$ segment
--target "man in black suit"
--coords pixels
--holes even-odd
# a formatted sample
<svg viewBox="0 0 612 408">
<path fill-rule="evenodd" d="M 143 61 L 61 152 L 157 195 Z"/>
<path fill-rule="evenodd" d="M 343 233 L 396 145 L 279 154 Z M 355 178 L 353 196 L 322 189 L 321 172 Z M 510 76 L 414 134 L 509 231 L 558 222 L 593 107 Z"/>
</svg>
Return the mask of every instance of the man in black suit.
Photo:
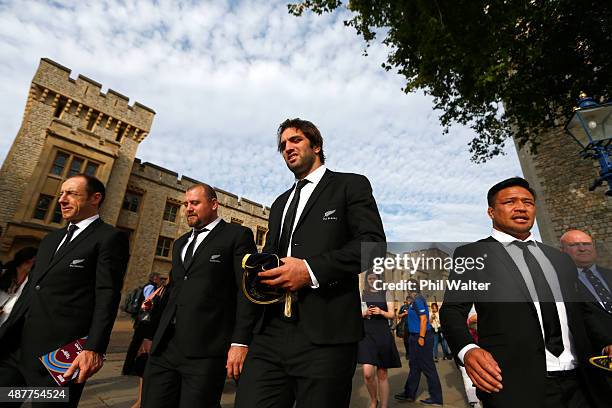
<svg viewBox="0 0 612 408">
<path fill-rule="evenodd" d="M 237 408 L 293 407 L 293 400 L 297 400 L 297 407 L 338 408 L 349 406 L 352 380 L 356 365 L 357 342 L 364 336 L 358 282 L 358 274 L 367 268 L 362 262 L 362 242 L 384 243 L 385 237 L 382 224 L 369 181 L 362 175 L 332 172 L 324 167 L 323 140 L 315 125 L 305 120 L 293 119 L 282 123 L 278 130 L 278 149 L 296 179 L 294 186 L 276 199 L 270 209 L 269 232 L 263 251 L 278 254 L 284 265 L 260 274 L 265 283 L 291 291 L 294 299 L 290 318 L 284 314 L 284 304 L 267 305 L 255 329 L 255 336 L 248 355 L 237 393 L 236 404 Z"/>
<path fill-rule="evenodd" d="M 579 230 L 569 230 L 560 237 L 561 250 L 569 255 L 573 260 L 578 272 L 578 278 L 580 282 L 579 289 L 583 294 L 585 298 L 592 302 L 599 314 L 599 319 L 608 322 L 612 327 L 612 270 L 603 267 L 597 264 L 598 252 L 591 236 L 584 232 Z M 607 384 L 608 388 L 607 395 L 612 395 L 612 373 L 608 373 L 607 378 Z M 601 355 L 601 350 L 597 348 L 597 344 L 593 344 L 592 355 Z"/>
<path fill-rule="evenodd" d="M 251 340 L 255 318 L 256 306 L 248 301 L 241 291 L 242 268 L 240 263 L 245 253 L 257 252 L 252 230 L 239 225 L 227 223 L 217 216 L 218 203 L 215 190 L 206 184 L 191 186 L 186 192 L 186 214 L 188 225 L 193 229 L 176 240 L 173 246 L 170 296 L 153 339 L 149 360 L 145 370 L 143 386 L 143 408 L 192 407 L 215 408 L 219 405 L 226 375 L 235 379 L 239 376 Z"/>
<path fill-rule="evenodd" d="M 584 232 L 579 230 L 569 230 L 560 237 L 561 250 L 569 255 L 572 259 L 578 271 L 578 278 L 582 284 L 581 289 L 585 289 L 588 296 L 608 314 L 612 317 L 612 270 L 608 269 L 596 264 L 598 255 L 596 247 L 591 236 Z"/>
<path fill-rule="evenodd" d="M 478 395 L 485 407 L 515 407 L 530 408 L 606 406 L 606 399 L 600 394 L 602 379 L 591 373 L 587 360 L 589 353 L 589 337 L 612 355 L 612 330 L 593 317 L 588 303 L 580 302 L 576 289 L 576 273 L 569 257 L 555 249 L 535 241 L 530 231 L 535 221 L 535 194 L 525 179 L 513 178 L 498 183 L 488 191 L 488 214 L 493 223 L 492 236 L 476 243 L 457 248 L 453 258 L 479 258 L 483 263 L 483 268 L 474 268 L 461 274 L 452 270 L 449 280 L 453 281 L 490 283 L 487 291 L 447 291 L 441 311 L 441 320 L 451 349 L 462 364 L 478 390 Z M 466 324 L 467 316 L 473 304 L 478 315 L 478 345 L 474 344 Z"/>
<path fill-rule="evenodd" d="M 68 222 L 67 227 L 50 233 L 41 242 L 34 268 L 30 274 L 28 283 L 7 321 L 0 329 L 0 386 L 56 386 L 55 382 L 38 359 L 42 355 L 61 347 L 79 338 L 87 336 L 84 349 L 76 358 L 64 376 L 70 379 L 73 374 L 78 376 L 70 383 L 70 406 L 77 406 L 86 379 L 94 374 L 101 368 L 120 300 L 120 293 L 129 256 L 129 244 L 125 234 L 100 220 L 99 210 L 105 196 L 105 187 L 97 178 L 82 174 L 67 179 L 62 185 L 59 201 L 63 218 Z"/>
</svg>

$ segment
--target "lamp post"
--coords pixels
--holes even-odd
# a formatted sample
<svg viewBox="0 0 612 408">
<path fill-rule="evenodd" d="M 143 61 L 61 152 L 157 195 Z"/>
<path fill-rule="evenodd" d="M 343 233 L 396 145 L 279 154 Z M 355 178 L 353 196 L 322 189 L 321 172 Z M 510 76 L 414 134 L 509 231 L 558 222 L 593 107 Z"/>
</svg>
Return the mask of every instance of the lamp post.
<svg viewBox="0 0 612 408">
<path fill-rule="evenodd" d="M 566 132 L 579 144 L 582 149 L 580 153 L 583 158 L 587 158 L 598 160 L 601 169 L 600 176 L 593 182 L 588 191 L 593 191 L 598 187 L 602 185 L 605 180 L 608 184 L 608 189 L 605 194 L 612 197 L 612 103 L 599 104 L 592 98 L 581 92 L 578 105 L 574 110 L 574 114 L 565 127 Z"/>
</svg>

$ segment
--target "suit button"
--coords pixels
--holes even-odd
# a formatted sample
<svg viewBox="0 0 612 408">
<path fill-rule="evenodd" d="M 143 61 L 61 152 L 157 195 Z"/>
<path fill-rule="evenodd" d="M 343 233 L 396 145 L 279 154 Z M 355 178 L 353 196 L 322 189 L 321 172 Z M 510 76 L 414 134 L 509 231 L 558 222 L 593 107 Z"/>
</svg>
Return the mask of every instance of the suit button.
<svg viewBox="0 0 612 408">
<path fill-rule="evenodd" d="M 184 280 L 188 280 L 188 276 L 184 276 Z"/>
<path fill-rule="evenodd" d="M 35 290 L 38 290 L 36 291 L 40 290 L 40 285 L 36 285 L 35 288 Z"/>
</svg>

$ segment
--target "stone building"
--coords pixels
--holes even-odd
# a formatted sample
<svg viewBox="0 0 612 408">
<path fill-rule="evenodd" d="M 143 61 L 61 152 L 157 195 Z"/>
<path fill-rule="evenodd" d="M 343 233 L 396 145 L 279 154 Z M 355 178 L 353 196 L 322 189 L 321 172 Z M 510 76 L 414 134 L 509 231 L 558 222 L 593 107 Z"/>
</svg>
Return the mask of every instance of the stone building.
<svg viewBox="0 0 612 408">
<path fill-rule="evenodd" d="M 26 246 L 36 246 L 47 233 L 64 225 L 57 200 L 62 182 L 71 175 L 81 172 L 97 176 L 107 187 L 107 195 L 101 213 L 103 220 L 129 233 L 131 255 L 124 288 L 128 289 L 145 280 L 150 271 L 166 273 L 171 269 L 171 247 L 174 239 L 189 230 L 185 220 L 183 202 L 185 190 L 198 181 L 150 163 L 143 163 L 135 157 L 138 146 L 148 135 L 155 115 L 153 110 L 137 102 L 130 106 L 128 98 L 110 88 L 105 94 L 101 92 L 102 85 L 82 75 L 70 79 L 70 69 L 43 57 L 32 81 L 21 126 L 0 170 L 0 261 L 10 260 L 16 251 Z M 219 215 L 228 222 L 240 223 L 252 229 L 260 250 L 265 238 L 269 208 L 216 188 L 220 206 Z"/>
<path fill-rule="evenodd" d="M 408 250 L 401 252 L 387 252 L 386 258 L 395 260 L 399 256 L 402 260 L 399 265 L 395 261 L 395 267 L 391 268 L 384 268 L 384 272 L 380 275 L 380 279 L 387 284 L 393 283 L 401 286 L 396 286 L 394 290 L 388 290 L 390 296 L 395 304 L 395 307 L 399 309 L 410 292 L 406 287 L 402 286 L 404 282 L 411 280 L 415 280 L 420 283 L 421 281 L 432 282 L 437 286 L 424 287 L 421 293 L 429 303 L 436 302 L 441 305 L 444 295 L 444 283 L 439 282 L 448 280 L 450 270 L 445 268 L 448 264 L 449 255 L 452 251 L 451 246 L 447 247 L 443 244 L 431 243 L 423 243 L 422 248 Z M 365 287 L 365 274 L 360 275 L 360 291 Z M 404 259 L 412 259 L 407 262 L 408 268 L 404 265 Z M 410 267 L 416 264 L 419 266 L 415 271 Z"/>
<path fill-rule="evenodd" d="M 535 156 L 529 152 L 527 147 L 521 148 L 516 146 L 521 166 L 525 177 L 535 189 L 537 196 L 537 222 L 543 242 L 558 247 L 560 236 L 569 229 L 578 229 L 588 232 L 596 243 L 599 255 L 598 263 L 612 268 L 612 198 L 604 194 L 607 184 L 593 191 L 589 191 L 590 186 L 599 174 L 599 167 L 596 161 L 589 159 L 582 159 L 579 154 L 580 148 L 565 132 L 563 128 L 558 128 L 540 136 L 541 143 L 538 147 L 538 152 Z"/>
</svg>

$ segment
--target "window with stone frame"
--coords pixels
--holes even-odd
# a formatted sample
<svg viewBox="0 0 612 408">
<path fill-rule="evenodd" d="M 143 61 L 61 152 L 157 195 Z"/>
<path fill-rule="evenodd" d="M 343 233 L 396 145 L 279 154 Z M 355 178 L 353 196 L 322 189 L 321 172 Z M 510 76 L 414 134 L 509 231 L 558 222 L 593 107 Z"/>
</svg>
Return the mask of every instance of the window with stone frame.
<svg viewBox="0 0 612 408">
<path fill-rule="evenodd" d="M 169 257 L 170 251 L 173 241 L 173 239 L 167 237 L 159 236 L 156 249 L 156 255 L 158 256 L 165 257 Z"/>
<path fill-rule="evenodd" d="M 64 221 L 63 220 L 61 209 L 61 206 L 57 200 L 55 200 L 55 204 L 51 220 L 52 223 L 56 223 L 60 224 Z"/>
<path fill-rule="evenodd" d="M 267 230 L 261 227 L 257 227 L 256 234 L 256 245 L 259 246 L 263 246 L 265 242 L 265 239 Z"/>
<path fill-rule="evenodd" d="M 50 206 L 54 199 L 52 196 L 41 194 L 36 204 L 33 215 L 33 218 L 41 220 L 45 220 Z"/>
<path fill-rule="evenodd" d="M 100 165 L 96 162 L 84 157 L 73 154 L 63 151 L 57 151 L 49 172 L 51 174 L 64 178 L 68 178 L 80 173 L 84 173 L 95 177 Z"/>
<path fill-rule="evenodd" d="M 242 225 L 244 221 L 233 217 L 231 217 L 231 223 L 233 224 Z"/>
<path fill-rule="evenodd" d="M 123 201 L 122 208 L 129 211 L 134 212 L 138 212 L 138 209 L 142 200 L 142 194 L 132 191 L 126 191 Z"/>
<path fill-rule="evenodd" d="M 177 215 L 179 211 L 180 206 L 169 201 L 167 201 L 166 204 L 164 211 L 163 218 L 165 220 L 174 223 L 176 222 Z"/>
</svg>

